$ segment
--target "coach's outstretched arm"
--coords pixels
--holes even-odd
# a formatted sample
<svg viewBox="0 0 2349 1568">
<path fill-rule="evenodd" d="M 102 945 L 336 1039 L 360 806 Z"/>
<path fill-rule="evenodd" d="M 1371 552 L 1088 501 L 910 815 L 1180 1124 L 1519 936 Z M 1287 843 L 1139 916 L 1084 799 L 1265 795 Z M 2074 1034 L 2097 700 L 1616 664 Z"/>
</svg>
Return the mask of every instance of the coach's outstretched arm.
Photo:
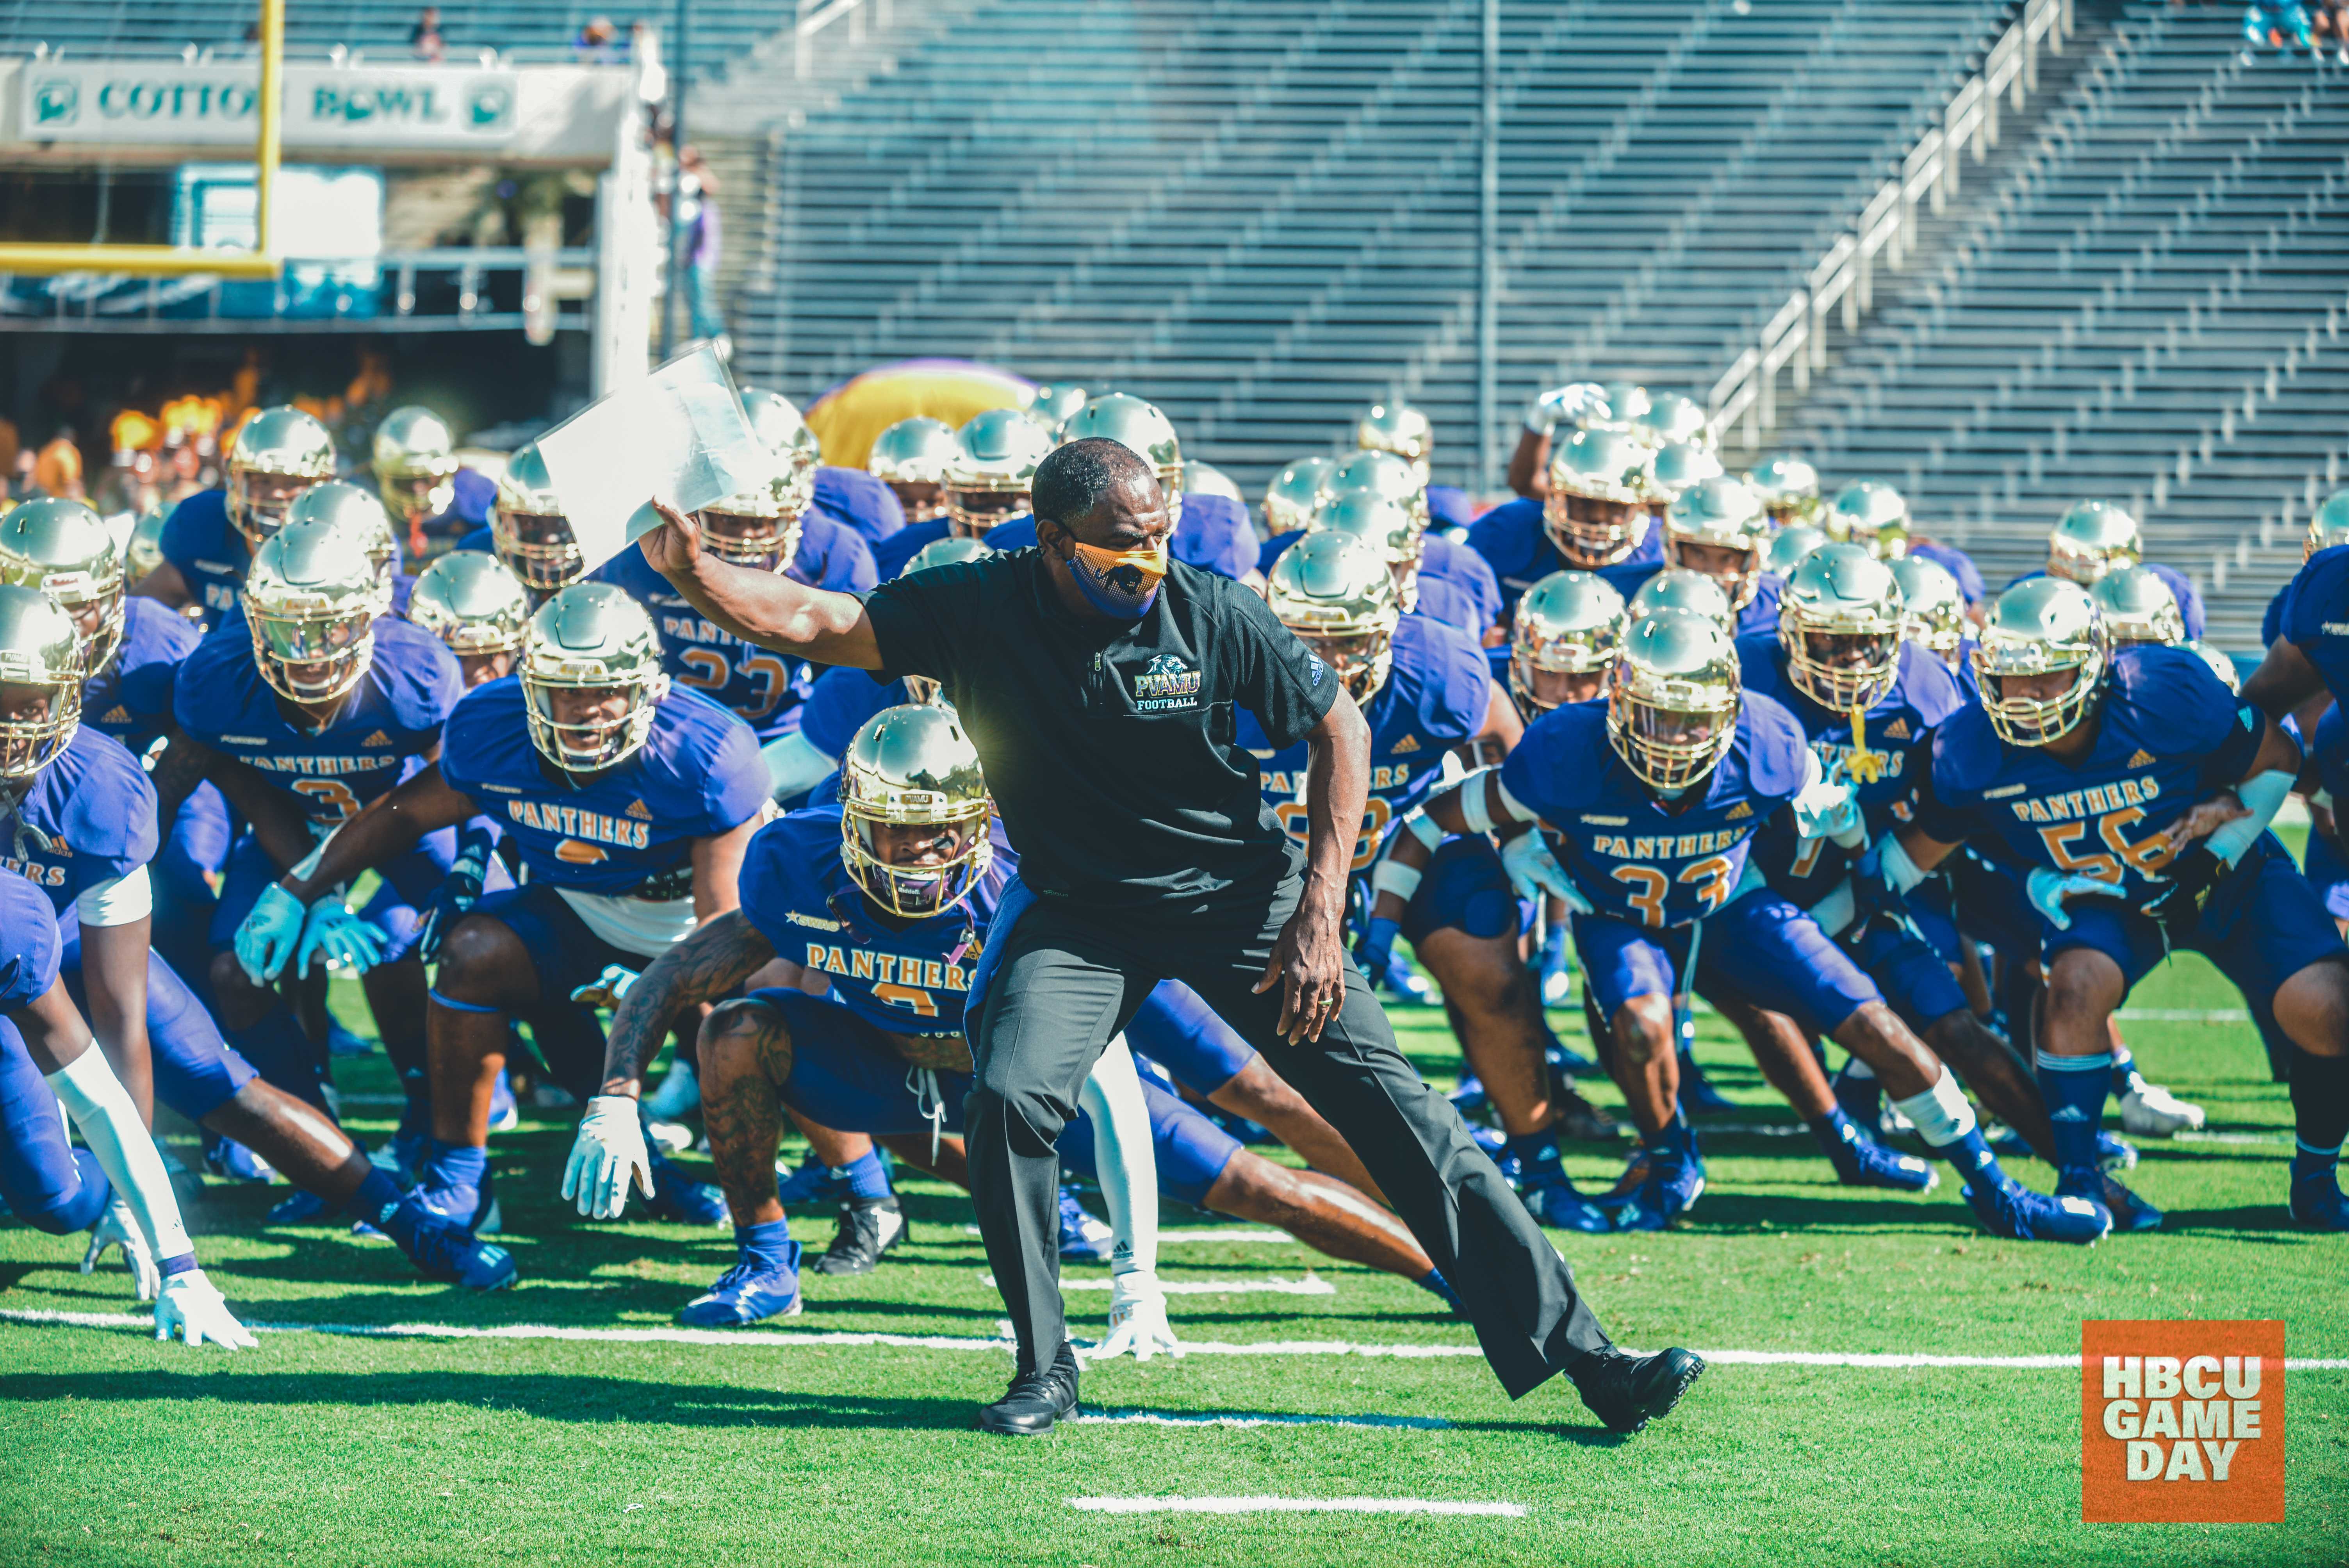
<svg viewBox="0 0 2349 1568">
<path fill-rule="evenodd" d="M 702 550 L 697 523 L 657 499 L 651 503 L 666 523 L 636 541 L 646 558 L 707 619 L 743 640 L 800 655 L 820 664 L 877 670 L 882 664 L 875 635 L 862 603 L 853 595 L 816 589 L 793 582 L 782 574 L 735 565 Z"/>
</svg>

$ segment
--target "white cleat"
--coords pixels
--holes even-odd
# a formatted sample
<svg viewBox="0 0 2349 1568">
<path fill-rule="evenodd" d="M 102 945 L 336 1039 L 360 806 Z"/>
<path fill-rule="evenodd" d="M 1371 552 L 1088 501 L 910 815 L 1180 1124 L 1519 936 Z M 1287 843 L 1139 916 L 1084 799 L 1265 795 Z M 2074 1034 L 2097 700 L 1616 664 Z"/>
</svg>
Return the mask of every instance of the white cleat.
<svg viewBox="0 0 2349 1568">
<path fill-rule="evenodd" d="M 2129 1086 L 2119 1099 L 2124 1129 L 2134 1137 L 2168 1138 L 2185 1130 L 2201 1130 L 2206 1124 L 2206 1113 L 2202 1107 L 2178 1099 L 2166 1087 L 2147 1083 L 2142 1077 L 2132 1075 Z"/>
</svg>

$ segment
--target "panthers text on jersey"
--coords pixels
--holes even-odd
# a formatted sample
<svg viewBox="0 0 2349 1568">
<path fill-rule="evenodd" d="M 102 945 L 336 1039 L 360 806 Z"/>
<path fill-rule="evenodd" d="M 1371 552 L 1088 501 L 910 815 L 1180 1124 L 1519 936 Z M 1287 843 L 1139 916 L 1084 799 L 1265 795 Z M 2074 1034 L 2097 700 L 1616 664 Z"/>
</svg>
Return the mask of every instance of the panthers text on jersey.
<svg viewBox="0 0 2349 1568">
<path fill-rule="evenodd" d="M 19 873 L 44 892 L 61 918 L 84 891 L 121 877 L 151 861 L 158 848 L 157 798 L 138 759 L 118 742 L 86 727 L 78 730 L 63 751 L 36 776 L 10 810 L 3 793 L 0 801 L 0 867 Z"/>
<path fill-rule="evenodd" d="M 647 742 L 616 766 L 581 780 L 552 769 L 531 739 L 520 677 L 508 676 L 467 692 L 448 718 L 440 766 L 446 783 L 472 800 L 517 845 L 530 879 L 579 892 L 672 900 L 691 891 L 691 841 L 725 834 L 757 814 L 767 801 L 768 775 L 752 733 L 740 719 L 695 693 L 676 688 L 659 703 Z"/>
<path fill-rule="evenodd" d="M 825 975 L 836 999 L 861 1017 L 884 1029 L 909 1035 L 961 1036 L 965 998 L 988 924 L 1017 861 L 996 830 L 994 861 L 966 900 L 949 910 L 908 923 L 878 913 L 846 872 L 842 851 L 842 812 L 834 806 L 797 810 L 766 825 L 752 839 L 740 878 L 741 913 L 782 957 Z"/>
<path fill-rule="evenodd" d="M 1800 792 L 1807 778 L 1807 739 L 1795 719 L 1768 696 L 1745 695 L 1731 748 L 1702 781 L 1701 799 L 1678 812 L 1669 811 L 1618 757 L 1609 739 L 1604 698 L 1560 707 L 1537 719 L 1503 765 L 1502 780 L 1515 800 L 1538 815 L 1560 866 L 1600 914 L 1653 930 L 1683 924 L 1720 911 L 1738 891 L 1754 832 Z"/>
<path fill-rule="evenodd" d="M 202 637 L 194 623 L 159 601 L 133 596 L 125 601 L 125 624 L 118 653 L 108 667 L 85 684 L 81 723 L 119 740 L 136 754 L 142 754 L 170 726 L 175 670 Z"/>
<path fill-rule="evenodd" d="M 192 494 L 176 504 L 166 521 L 159 542 L 161 554 L 181 574 L 203 630 L 212 630 L 237 606 L 251 557 L 243 538 L 230 522 L 224 490 L 212 490 Z"/>
<path fill-rule="evenodd" d="M 2265 723 L 2256 709 L 2238 700 L 2192 651 L 2147 644 L 2125 649 L 2116 656 L 2104 696 L 2089 721 L 2100 723 L 2094 748 L 2075 766 L 2068 766 L 2038 748 L 2008 745 L 1997 737 L 1981 706 L 1961 707 L 1935 732 L 1932 768 L 1920 783 L 1916 821 L 1924 833 L 1945 841 L 1975 841 L 1978 848 L 2022 864 L 2111 882 L 2128 903 L 2139 905 L 2167 885 L 2163 873 L 2171 854 L 2166 830 L 2198 800 L 2240 779 L 2259 754 Z"/>
<path fill-rule="evenodd" d="M 1393 823 L 1432 792 L 1442 777 L 1444 758 L 1451 749 L 1483 731 L 1493 689 L 1483 651 L 1456 629 L 1422 615 L 1402 617 L 1393 634 L 1392 665 L 1385 682 L 1361 707 L 1371 729 L 1371 779 L 1364 821 L 1350 866 L 1355 872 L 1368 872 Z M 1237 716 L 1237 743 L 1257 758 L 1265 801 L 1291 838 L 1302 845 L 1310 836 L 1304 790 L 1309 748 L 1303 741 L 1278 752 L 1271 748 L 1254 715 L 1243 709 Z"/>
<path fill-rule="evenodd" d="M 376 622 L 368 669 L 324 728 L 313 732 L 289 721 L 257 665 L 250 634 L 240 616 L 209 635 L 181 663 L 173 688 L 174 717 L 191 738 L 257 770 L 271 784 L 292 796 L 316 824 L 337 824 L 419 769 L 463 690 L 456 660 L 437 637 L 399 619 L 385 618 Z"/>
</svg>

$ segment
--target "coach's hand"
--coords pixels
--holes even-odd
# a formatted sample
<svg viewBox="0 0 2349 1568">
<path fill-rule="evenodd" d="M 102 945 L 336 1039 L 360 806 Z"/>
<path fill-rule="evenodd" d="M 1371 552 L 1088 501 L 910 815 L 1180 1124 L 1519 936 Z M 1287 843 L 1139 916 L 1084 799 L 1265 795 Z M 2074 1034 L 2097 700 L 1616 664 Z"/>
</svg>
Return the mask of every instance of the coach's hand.
<svg viewBox="0 0 2349 1568">
<path fill-rule="evenodd" d="M 1315 899 L 1309 889 L 1307 896 L 1283 927 L 1261 979 L 1252 989 L 1259 995 L 1280 984 L 1284 1006 L 1277 1032 L 1290 1043 L 1317 1041 L 1326 1026 L 1343 1006 L 1346 960 L 1340 916 L 1328 902 Z"/>
<path fill-rule="evenodd" d="M 648 562 L 667 578 L 692 573 L 700 549 L 698 525 L 691 519 L 656 497 L 649 503 L 664 521 L 664 526 L 641 535 L 636 542 Z"/>
<path fill-rule="evenodd" d="M 624 1210 L 632 1179 L 648 1199 L 654 1191 L 636 1099 L 627 1096 L 600 1095 L 591 1099 L 578 1130 L 561 1190 L 563 1199 L 576 1199 L 578 1213 L 591 1218 L 617 1219 Z"/>
</svg>

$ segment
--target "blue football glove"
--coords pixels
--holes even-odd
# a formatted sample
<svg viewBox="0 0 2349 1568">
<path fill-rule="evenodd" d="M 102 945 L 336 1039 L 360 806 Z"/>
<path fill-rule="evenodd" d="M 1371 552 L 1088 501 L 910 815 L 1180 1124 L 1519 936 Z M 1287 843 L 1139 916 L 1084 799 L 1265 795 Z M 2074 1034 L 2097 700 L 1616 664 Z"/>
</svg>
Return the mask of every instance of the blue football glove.
<svg viewBox="0 0 2349 1568">
<path fill-rule="evenodd" d="M 330 895 L 313 906 L 300 942 L 298 973 L 306 979 L 314 959 L 322 960 L 328 968 L 343 968 L 360 975 L 381 961 L 383 938 L 377 928 L 350 911 L 340 900 Z"/>
<path fill-rule="evenodd" d="M 1372 916 L 1369 921 L 1366 934 L 1361 939 L 1356 951 L 1357 961 L 1374 985 L 1387 973 L 1392 963 L 1394 944 L 1400 934 L 1400 923 L 1392 919 Z"/>
<path fill-rule="evenodd" d="M 2027 896 L 2033 908 L 2059 930 L 2068 929 L 2072 920 L 2065 906 L 2067 899 L 2077 896 L 2115 897 L 2118 891 L 2110 883 L 2084 875 L 2061 873 L 2044 868 L 2032 870 L 2026 881 Z"/>
<path fill-rule="evenodd" d="M 233 947 L 239 964 L 254 985 L 261 987 L 277 980 L 295 955 L 305 924 L 305 906 L 276 882 L 265 885 L 254 907 L 234 933 Z"/>
<path fill-rule="evenodd" d="M 450 930 L 481 898 L 492 846 L 488 834 L 475 830 L 464 835 L 458 854 L 419 928 L 416 949 L 419 959 L 428 964 L 435 962 L 440 945 Z"/>
</svg>

